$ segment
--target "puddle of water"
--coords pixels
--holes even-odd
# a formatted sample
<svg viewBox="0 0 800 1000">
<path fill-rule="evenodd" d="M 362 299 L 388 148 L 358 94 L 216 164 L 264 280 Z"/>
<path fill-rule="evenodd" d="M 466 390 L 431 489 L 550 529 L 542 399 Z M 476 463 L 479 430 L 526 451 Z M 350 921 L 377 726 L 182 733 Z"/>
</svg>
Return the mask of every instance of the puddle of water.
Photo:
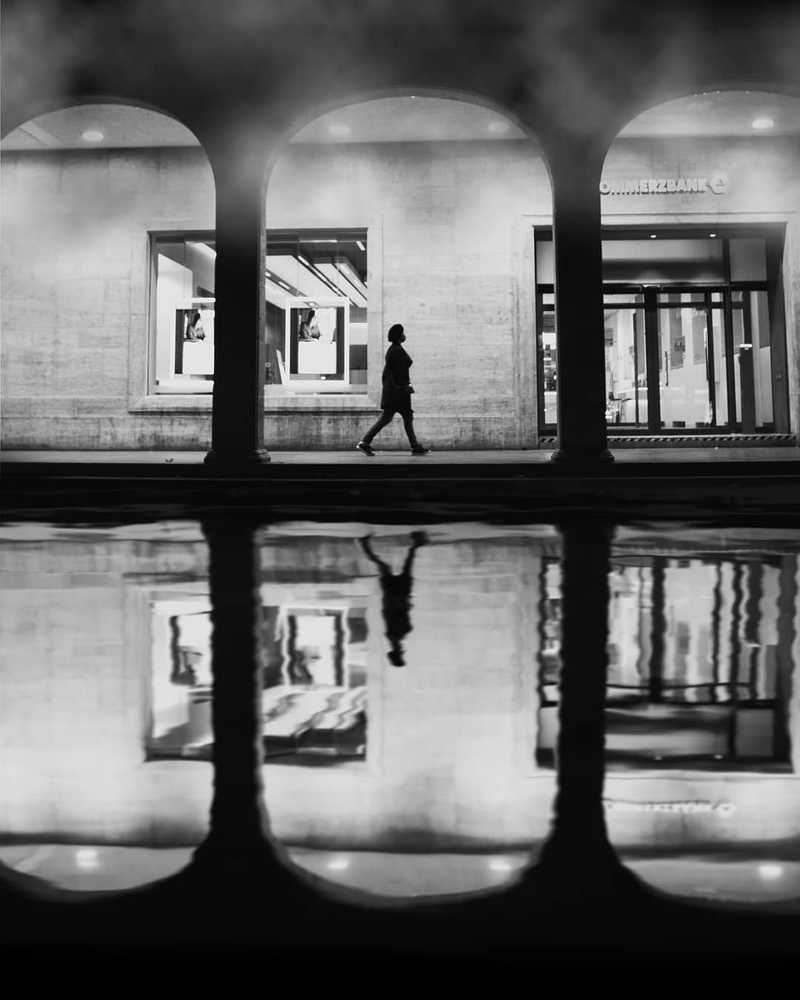
<svg viewBox="0 0 800 1000">
<path fill-rule="evenodd" d="M 509 886 L 535 858 L 551 830 L 558 746 L 561 609 L 560 536 L 552 526 L 466 523 L 419 526 L 285 522 L 259 531 L 257 621 L 264 785 L 272 831 L 297 865 L 327 880 L 391 898 L 457 894 Z M 207 542 L 197 522 L 104 528 L 24 524 L 0 526 L 1 677 L 0 863 L 64 888 L 90 890 L 132 888 L 180 870 L 206 835 L 212 788 L 212 613 Z M 682 895 L 771 906 L 797 897 L 800 807 L 796 777 L 800 737 L 800 703 L 794 665 L 800 661 L 800 532 L 661 525 L 617 528 L 611 552 L 606 727 L 605 811 L 610 838 L 622 859 L 651 884 Z"/>
</svg>

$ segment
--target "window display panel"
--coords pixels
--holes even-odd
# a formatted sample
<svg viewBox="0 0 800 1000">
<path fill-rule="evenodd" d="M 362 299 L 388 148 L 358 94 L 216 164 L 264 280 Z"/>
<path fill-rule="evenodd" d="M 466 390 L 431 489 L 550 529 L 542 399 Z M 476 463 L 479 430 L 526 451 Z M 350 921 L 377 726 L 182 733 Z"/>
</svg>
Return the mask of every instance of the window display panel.
<svg viewBox="0 0 800 1000">
<path fill-rule="evenodd" d="M 215 240 L 206 235 L 152 236 L 155 289 L 155 356 L 154 387 L 157 392 L 184 393 L 211 393 L 213 386 L 214 360 Z"/>
<path fill-rule="evenodd" d="M 323 393 L 365 393 L 367 380 L 367 235 L 365 230 L 321 231 L 268 232 L 265 285 L 267 302 L 267 383 L 273 392 L 314 394 Z"/>
</svg>

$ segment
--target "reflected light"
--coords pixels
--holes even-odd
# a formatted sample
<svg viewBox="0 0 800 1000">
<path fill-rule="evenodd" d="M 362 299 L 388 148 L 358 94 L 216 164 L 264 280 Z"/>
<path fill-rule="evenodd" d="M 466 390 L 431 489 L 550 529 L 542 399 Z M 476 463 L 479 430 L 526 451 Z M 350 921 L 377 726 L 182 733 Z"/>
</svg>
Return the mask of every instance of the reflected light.
<svg viewBox="0 0 800 1000">
<path fill-rule="evenodd" d="M 342 857 L 338 858 L 335 858 L 327 863 L 327 869 L 335 871 L 342 871 L 348 869 L 350 865 L 350 859 L 346 857 Z"/>
<path fill-rule="evenodd" d="M 783 874 L 783 869 L 780 865 L 772 863 L 766 863 L 758 866 L 758 876 L 764 880 L 773 880 L 781 878 Z"/>
<path fill-rule="evenodd" d="M 92 870 L 99 867 L 98 851 L 94 848 L 83 848 L 75 851 L 75 862 L 77 867 L 83 870 Z"/>
<path fill-rule="evenodd" d="M 82 133 L 82 138 L 85 142 L 92 143 L 98 143 L 104 141 L 104 133 L 95 129 L 88 129 Z"/>
<path fill-rule="evenodd" d="M 511 871 L 513 867 L 510 861 L 505 858 L 491 858 L 489 861 L 488 866 L 491 871 L 507 873 Z"/>
<path fill-rule="evenodd" d="M 752 120 L 752 128 L 755 130 L 768 130 L 774 128 L 774 120 L 767 117 L 760 117 Z"/>
<path fill-rule="evenodd" d="M 501 120 L 490 122 L 488 127 L 489 131 L 495 133 L 503 133 L 508 131 L 509 127 L 509 123 Z"/>
<path fill-rule="evenodd" d="M 351 133 L 351 129 L 348 125 L 340 123 L 334 123 L 329 126 L 328 129 L 329 134 L 339 137 L 349 136 Z"/>
</svg>

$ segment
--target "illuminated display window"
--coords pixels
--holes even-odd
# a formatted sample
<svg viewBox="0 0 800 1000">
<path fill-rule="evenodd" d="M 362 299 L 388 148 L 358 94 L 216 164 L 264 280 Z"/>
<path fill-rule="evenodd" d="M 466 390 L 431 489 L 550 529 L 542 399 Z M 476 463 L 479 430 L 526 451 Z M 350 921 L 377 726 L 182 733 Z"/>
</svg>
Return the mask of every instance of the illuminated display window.
<svg viewBox="0 0 800 1000">
<path fill-rule="evenodd" d="M 656 227 L 653 232 L 606 229 L 602 240 L 606 422 L 610 432 L 623 434 L 786 433 L 789 429 L 784 320 L 775 292 L 783 243 L 781 227 L 738 227 L 720 227 L 713 234 L 695 227 Z M 540 433 L 554 435 L 557 424 L 558 376 L 553 243 L 549 230 L 536 232 L 536 316 L 538 351 L 538 405 Z"/>
<path fill-rule="evenodd" d="M 265 267 L 265 381 L 268 393 L 278 395 L 365 394 L 367 387 L 367 230 L 316 230 L 291 232 L 268 231 Z M 214 368 L 215 242 L 213 233 L 152 234 L 153 338 L 151 384 L 155 393 L 209 394 L 213 389 Z"/>
</svg>

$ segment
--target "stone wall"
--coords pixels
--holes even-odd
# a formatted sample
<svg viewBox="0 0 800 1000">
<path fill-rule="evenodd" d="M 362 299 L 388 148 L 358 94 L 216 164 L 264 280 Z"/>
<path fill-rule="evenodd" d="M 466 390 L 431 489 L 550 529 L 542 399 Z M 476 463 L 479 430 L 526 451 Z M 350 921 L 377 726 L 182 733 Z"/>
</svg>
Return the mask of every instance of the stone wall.
<svg viewBox="0 0 800 1000">
<path fill-rule="evenodd" d="M 530 142 L 464 142 L 292 145 L 274 167 L 267 194 L 267 228 L 367 227 L 369 243 L 368 394 L 325 399 L 267 390 L 265 435 L 268 448 L 350 448 L 376 416 L 385 331 L 393 322 L 404 322 L 414 363 L 415 407 L 420 438 L 440 448 L 531 447 L 537 445 L 532 228 L 550 219 L 550 188 L 545 164 Z M 147 232 L 214 229 L 214 179 L 201 149 L 4 153 L 2 200 L 2 445 L 7 448 L 102 449 L 206 449 L 210 443 L 210 396 L 148 396 L 150 273 Z M 797 348 L 800 273 L 798 143 L 794 138 L 617 141 L 609 154 L 603 178 L 611 182 L 639 177 L 728 175 L 725 194 L 602 195 L 605 224 L 776 222 L 787 224 L 784 276 L 792 431 L 800 425 L 800 359 Z M 406 447 L 399 419 L 379 439 L 381 448 Z"/>
</svg>

